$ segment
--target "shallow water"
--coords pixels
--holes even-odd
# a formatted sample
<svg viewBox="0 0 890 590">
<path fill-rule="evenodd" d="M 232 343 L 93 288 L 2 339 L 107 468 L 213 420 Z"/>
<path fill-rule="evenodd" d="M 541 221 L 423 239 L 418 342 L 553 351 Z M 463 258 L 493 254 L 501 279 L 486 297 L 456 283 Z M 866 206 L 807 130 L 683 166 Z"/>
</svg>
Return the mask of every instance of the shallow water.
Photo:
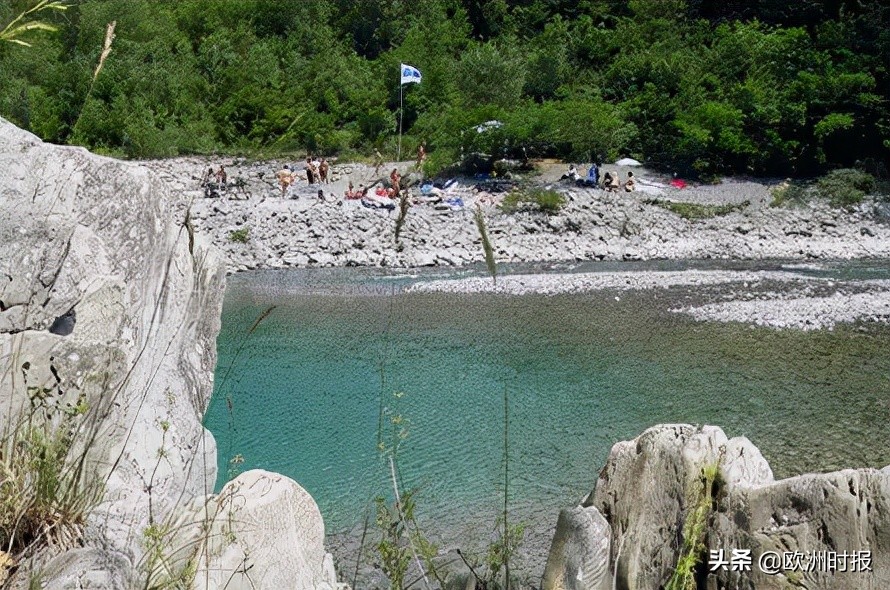
<svg viewBox="0 0 890 590">
<path fill-rule="evenodd" d="M 890 410 L 890 330 L 878 328 L 863 332 L 852 326 L 812 333 L 772 330 L 731 324 L 699 323 L 666 310 L 678 303 L 690 304 L 707 295 L 689 288 L 549 297 L 402 293 L 401 288 L 412 281 L 478 273 L 478 268 L 457 272 L 338 269 L 248 273 L 230 277 L 224 310 L 214 397 L 205 421 L 218 440 L 220 485 L 228 478 L 231 457 L 243 456 L 239 469 L 261 468 L 278 471 L 298 481 L 318 501 L 329 533 L 356 530 L 376 496 L 389 494 L 388 468 L 377 449 L 382 429 L 384 445 L 392 440 L 391 416 L 402 416 L 407 433 L 397 454 L 404 487 L 418 487 L 418 512 L 444 542 L 486 537 L 502 499 L 504 394 L 509 403 L 509 490 L 515 519 L 529 522 L 535 561 L 546 553 L 546 536 L 560 508 L 574 504 L 593 488 L 612 443 L 634 437 L 654 423 L 677 422 L 720 425 L 729 436 L 748 436 L 761 450 L 779 477 L 849 467 L 881 467 L 890 463 L 886 431 Z M 882 263 L 846 263 L 793 269 L 799 273 L 840 278 L 889 278 L 890 270 Z M 558 267 L 561 271 L 675 269 L 684 265 L 648 263 Z M 699 263 L 689 267 L 750 268 L 754 266 Z M 250 332 L 252 324 L 273 304 L 275 308 Z M 779 268 L 781 262 L 756 264 L 756 268 Z M 512 271 L 542 270 L 529 264 Z"/>
</svg>

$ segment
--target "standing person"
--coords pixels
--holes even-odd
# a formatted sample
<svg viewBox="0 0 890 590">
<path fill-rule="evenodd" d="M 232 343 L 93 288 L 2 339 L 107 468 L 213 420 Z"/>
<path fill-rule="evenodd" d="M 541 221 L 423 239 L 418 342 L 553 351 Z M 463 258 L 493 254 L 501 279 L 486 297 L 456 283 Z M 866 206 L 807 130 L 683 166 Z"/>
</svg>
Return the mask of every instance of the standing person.
<svg viewBox="0 0 890 590">
<path fill-rule="evenodd" d="M 314 169 L 312 163 L 311 158 L 307 157 L 306 161 L 305 168 L 307 179 L 308 184 L 311 185 L 315 183 Z"/>
<path fill-rule="evenodd" d="M 392 195 L 397 196 L 401 190 L 400 181 L 400 175 L 397 168 L 394 168 L 390 175 L 390 179 L 392 188 Z"/>
<path fill-rule="evenodd" d="M 315 181 L 317 184 L 320 180 L 319 167 L 319 162 L 317 157 L 313 157 L 311 163 L 313 171 Z"/>
<path fill-rule="evenodd" d="M 320 181 L 321 183 L 326 184 L 329 182 L 328 177 L 329 168 L 329 164 L 326 162 L 325 158 L 322 158 L 318 168 Z"/>
<path fill-rule="evenodd" d="M 593 162 L 590 167 L 588 171 L 587 178 L 586 182 L 595 186 L 599 184 L 599 170 L 596 162 Z"/>
<path fill-rule="evenodd" d="M 214 174 L 212 167 L 210 167 L 204 175 L 201 182 L 201 188 L 205 187 L 212 181 Z"/>
<path fill-rule="evenodd" d="M 222 164 L 216 174 L 216 179 L 218 184 L 225 188 L 227 181 L 227 174 Z"/>
<path fill-rule="evenodd" d="M 288 189 L 294 181 L 294 176 L 288 165 L 285 165 L 282 170 L 278 171 L 276 175 L 281 189 L 281 196 L 284 197 Z"/>
<path fill-rule="evenodd" d="M 416 168 L 420 169 L 424 162 L 426 158 L 425 141 L 422 141 L 419 147 L 418 146 Z"/>
<path fill-rule="evenodd" d="M 379 174 L 379 169 L 384 165 L 384 160 L 382 155 L 377 148 L 375 150 L 375 155 L 374 162 L 375 170 L 374 172 L 375 176 Z"/>
</svg>

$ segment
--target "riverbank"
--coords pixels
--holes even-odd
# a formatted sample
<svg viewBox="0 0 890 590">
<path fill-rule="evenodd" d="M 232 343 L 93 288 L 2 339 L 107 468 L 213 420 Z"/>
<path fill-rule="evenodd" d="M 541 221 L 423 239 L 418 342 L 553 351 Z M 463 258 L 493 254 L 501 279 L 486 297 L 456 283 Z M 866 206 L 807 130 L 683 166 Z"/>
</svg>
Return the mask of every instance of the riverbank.
<svg viewBox="0 0 890 590">
<path fill-rule="evenodd" d="M 624 176 L 634 169 L 639 189 L 633 193 L 610 193 L 557 182 L 560 165 L 550 164 L 530 180 L 531 186 L 552 188 L 565 196 L 566 204 L 555 216 L 536 212 L 503 213 L 497 205 L 504 193 L 492 193 L 472 179 L 460 178 L 444 194 L 453 204 L 417 204 L 408 209 L 398 245 L 394 236 L 398 211 L 365 207 L 359 202 L 342 199 L 347 183 L 369 185 L 396 165 L 405 175 L 412 170 L 412 163 L 386 164 L 375 174 L 374 168 L 359 164 L 336 165 L 332 168 L 334 183 L 319 186 L 300 181 L 283 198 L 273 175 L 284 163 L 184 158 L 143 162 L 189 198 L 195 231 L 210 238 L 224 254 L 229 272 L 268 268 L 351 266 L 415 267 L 464 265 L 483 261 L 483 252 L 473 213 L 477 205 L 482 207 L 497 262 L 596 260 L 717 259 L 750 260 L 773 259 L 816 260 L 890 257 L 890 229 L 880 204 L 868 198 L 854 210 L 835 209 L 819 199 L 798 207 L 772 207 L 771 182 L 729 178 L 716 185 L 690 185 L 682 189 L 672 187 L 664 177 L 643 168 L 604 166 Z M 246 190 L 229 198 L 205 198 L 199 182 L 209 165 L 226 164 L 230 182 L 238 178 Z M 684 216 L 669 209 L 671 203 L 686 203 Z"/>
</svg>

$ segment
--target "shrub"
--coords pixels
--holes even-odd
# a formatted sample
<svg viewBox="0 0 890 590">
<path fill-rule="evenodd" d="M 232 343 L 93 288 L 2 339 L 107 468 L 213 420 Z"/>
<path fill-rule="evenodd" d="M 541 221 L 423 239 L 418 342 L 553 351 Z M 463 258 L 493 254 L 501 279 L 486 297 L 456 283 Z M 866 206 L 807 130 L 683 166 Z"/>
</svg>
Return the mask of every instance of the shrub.
<svg viewBox="0 0 890 590">
<path fill-rule="evenodd" d="M 717 462 L 703 466 L 699 478 L 687 494 L 687 508 L 683 530 L 683 540 L 676 566 L 666 586 L 666 590 L 693 590 L 697 589 L 696 578 L 696 571 L 704 560 L 707 548 L 705 540 L 708 523 L 712 509 L 723 483 L 721 470 L 722 454 Z"/>
<path fill-rule="evenodd" d="M 229 237 L 230 241 L 243 244 L 249 242 L 249 228 L 242 228 L 238 230 L 234 230 L 229 233 Z"/>
<path fill-rule="evenodd" d="M 874 189 L 875 185 L 874 177 L 862 171 L 854 169 L 839 169 L 831 172 L 822 177 L 817 183 L 817 190 L 820 196 L 827 199 L 834 207 L 850 207 L 861 202 L 865 195 Z"/>
<path fill-rule="evenodd" d="M 566 201 L 565 197 L 560 193 L 552 189 L 534 188 L 536 189 L 522 190 L 512 192 L 505 197 L 501 205 L 501 209 L 507 213 L 511 213 L 519 211 L 538 211 L 551 215 L 558 213 L 561 208 L 565 205 Z"/>
<path fill-rule="evenodd" d="M 781 184 L 774 187 L 770 190 L 773 199 L 769 206 L 774 207 L 778 207 L 803 204 L 807 199 L 810 193 L 809 188 L 802 183 L 786 181 Z"/>
</svg>

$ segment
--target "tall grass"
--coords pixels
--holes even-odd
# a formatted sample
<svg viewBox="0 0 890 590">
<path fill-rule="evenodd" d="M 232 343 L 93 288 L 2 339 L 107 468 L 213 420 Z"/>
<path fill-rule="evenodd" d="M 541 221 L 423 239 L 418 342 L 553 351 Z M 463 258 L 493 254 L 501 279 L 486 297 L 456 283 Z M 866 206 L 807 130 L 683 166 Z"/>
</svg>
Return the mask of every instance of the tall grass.
<svg viewBox="0 0 890 590">
<path fill-rule="evenodd" d="M 31 44 L 21 38 L 33 31 L 56 32 L 58 29 L 54 26 L 39 20 L 26 20 L 31 15 L 35 15 L 40 12 L 49 11 L 64 11 L 69 7 L 60 1 L 39 0 L 34 6 L 22 12 L 0 31 L 0 41 L 12 43 L 31 48 Z"/>
<path fill-rule="evenodd" d="M 410 204 L 407 190 L 402 190 L 399 195 L 399 212 L 395 224 L 395 240 L 398 250 L 401 250 L 402 246 L 400 240 L 401 233 L 407 214 Z"/>
<path fill-rule="evenodd" d="M 90 85 L 85 96 L 76 120 L 72 128 L 72 137 L 76 137 L 76 131 L 86 106 L 91 96 L 96 81 L 106 61 L 110 54 L 115 36 L 116 21 L 112 21 L 107 26 L 103 45 L 98 62 L 90 82 Z"/>
<path fill-rule="evenodd" d="M 484 216 L 480 205 L 477 202 L 477 207 L 474 213 L 474 217 L 481 240 L 485 258 L 486 266 L 493 281 L 496 285 L 497 275 L 497 271 L 496 262 L 494 256 L 494 250 L 489 237 Z"/>
<path fill-rule="evenodd" d="M 84 456 L 85 450 L 79 447 L 76 440 L 88 408 L 81 399 L 78 404 L 64 409 L 48 409 L 49 414 L 45 415 L 39 403 L 18 419 L 2 429 L 0 447 L 0 550 L 18 558 L 31 556 L 38 547 L 48 546 L 61 550 L 72 548 L 79 544 L 88 510 L 100 499 L 102 484 L 85 473 Z M 31 394 L 47 393 L 52 390 L 31 387 Z"/>
</svg>

